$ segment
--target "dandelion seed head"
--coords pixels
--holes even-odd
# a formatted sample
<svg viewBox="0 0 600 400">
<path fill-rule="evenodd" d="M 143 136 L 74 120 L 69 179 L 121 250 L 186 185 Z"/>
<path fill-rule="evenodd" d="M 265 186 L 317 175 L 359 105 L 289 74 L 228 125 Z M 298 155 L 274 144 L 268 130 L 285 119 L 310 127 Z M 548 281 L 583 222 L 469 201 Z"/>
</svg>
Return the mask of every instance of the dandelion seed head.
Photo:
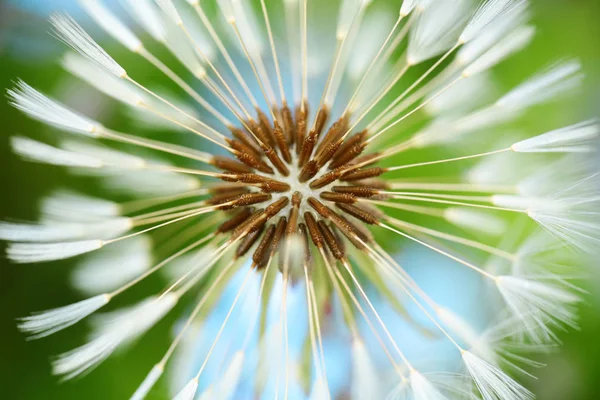
<svg viewBox="0 0 600 400">
<path fill-rule="evenodd" d="M 97 122 L 19 80 L 7 93 L 11 103 L 29 117 L 73 134 L 48 143 L 20 136 L 10 139 L 14 152 L 26 160 L 66 168 L 71 175 L 95 180 L 102 198 L 61 188 L 40 201 L 41 222 L 0 222 L 0 239 L 8 241 L 7 257 L 16 263 L 58 261 L 78 257 L 70 283 L 89 299 L 20 319 L 19 329 L 35 338 L 61 331 L 89 317 L 94 330 L 88 342 L 55 358 L 52 371 L 67 380 L 92 371 L 113 353 L 140 338 L 184 302 L 185 316 L 174 326 L 172 342 L 136 389 L 132 399 L 150 398 L 157 382 L 168 375 L 174 399 L 210 398 L 235 399 L 240 393 L 287 398 L 333 399 L 400 398 L 423 400 L 470 397 L 473 383 L 484 400 L 530 400 L 534 396 L 498 366 L 506 364 L 522 374 L 539 365 L 520 354 L 556 343 L 555 328 L 576 327 L 575 305 L 582 299 L 568 274 L 532 261 L 546 244 L 528 235 L 537 224 L 540 234 L 584 251 L 595 248 L 599 231 L 597 169 L 572 157 L 594 155 L 599 134 L 597 120 L 550 130 L 501 135 L 503 125 L 517 121 L 533 107 L 566 100 L 581 84 L 580 63 L 565 59 L 508 90 L 495 82 L 493 68 L 529 46 L 536 32 L 525 0 L 485 0 L 478 6 L 464 0 L 403 1 L 397 10 L 379 0 L 343 0 L 320 10 L 312 0 L 255 1 L 217 0 L 210 6 L 196 0 L 123 1 L 125 8 L 142 29 L 127 26 L 125 16 L 100 0 L 80 0 L 91 19 L 137 63 L 118 62 L 71 17 L 57 13 L 51 19 L 55 35 L 71 49 L 60 60 L 65 71 L 121 104 L 124 114 L 138 121 L 135 129 Z M 473 325 L 418 282 L 397 256 L 410 246 L 422 247 L 491 284 L 476 302 L 505 312 L 508 317 Z M 415 356 L 407 331 L 448 345 L 469 377 L 446 383 L 434 380 L 435 351 L 424 351 L 433 361 Z M 94 313 L 122 301 L 122 294 L 152 278 L 164 281 L 164 288 L 139 303 L 99 314 Z M 141 75 L 139 65 L 148 66 L 154 75 Z M 333 365 L 332 352 L 347 362 Z M 513 220 L 524 220 L 527 229 L 516 228 Z M 399 336 L 396 321 L 407 330 Z"/>
</svg>

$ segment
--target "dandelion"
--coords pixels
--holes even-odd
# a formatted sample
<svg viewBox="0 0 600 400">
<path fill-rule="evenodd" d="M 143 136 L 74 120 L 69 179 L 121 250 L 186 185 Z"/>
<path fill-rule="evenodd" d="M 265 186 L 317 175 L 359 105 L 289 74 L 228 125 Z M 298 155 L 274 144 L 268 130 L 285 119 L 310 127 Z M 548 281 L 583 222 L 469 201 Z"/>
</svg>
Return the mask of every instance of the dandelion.
<svg viewBox="0 0 600 400">
<path fill-rule="evenodd" d="M 527 360 L 505 348 L 542 348 L 557 341 L 552 328 L 576 325 L 575 305 L 581 300 L 567 270 L 527 268 L 525 255 L 541 253 L 544 241 L 521 240 L 523 247 L 513 252 L 498 243 L 499 238 L 516 235 L 512 219 L 526 219 L 527 226 L 580 251 L 595 247 L 600 236 L 598 175 L 589 162 L 564 170 L 565 160 L 594 153 L 600 129 L 596 120 L 502 139 L 497 133 L 504 123 L 516 121 L 532 107 L 569 97 L 582 81 L 577 60 L 562 60 L 503 94 L 493 81 L 493 68 L 524 49 L 534 36 L 526 0 L 483 0 L 478 6 L 463 0 L 404 0 L 395 11 L 389 3 L 377 0 L 340 0 L 338 15 L 314 0 L 251 1 L 217 0 L 212 8 L 206 1 L 128 0 L 122 4 L 141 29 L 126 26 L 126 16 L 98 0 L 79 1 L 94 22 L 123 48 L 122 58 L 111 55 L 68 15 L 51 16 L 52 33 L 70 48 L 60 62 L 71 75 L 121 103 L 141 128 L 129 133 L 74 110 L 20 80 L 7 92 L 11 103 L 28 116 L 68 133 L 49 144 L 18 135 L 10 141 L 16 154 L 29 161 L 62 167 L 98 182 L 106 199 L 61 188 L 40 202 L 41 222 L 0 222 L 0 238 L 9 242 L 6 256 L 16 263 L 46 262 L 78 257 L 71 283 L 89 299 L 22 318 L 18 327 L 32 338 L 45 337 L 89 318 L 93 327 L 89 342 L 56 357 L 53 371 L 67 380 L 91 371 L 114 352 L 141 337 L 182 303 L 186 314 L 174 328 L 174 339 L 130 398 L 150 397 L 158 381 L 168 376 L 173 398 L 298 398 L 325 399 L 410 398 L 416 400 L 471 398 L 475 387 L 484 400 L 530 400 L 534 396 L 500 367 Z M 476 275 L 489 289 L 477 302 L 488 304 L 511 321 L 481 332 L 423 288 L 394 256 L 406 245 L 426 248 Z M 399 321 L 429 340 L 450 343 L 460 374 L 449 383 L 437 378 L 447 372 L 416 356 L 394 327 Z M 169 284 L 136 305 L 125 305 L 122 295 L 159 277 Z M 137 72 L 143 62 L 171 87 L 159 89 Z M 331 340 L 339 345 L 350 362 L 342 369 L 329 356 Z M 502 260 L 505 269 L 491 268 L 485 258 Z M 156 139 L 155 130 L 169 131 L 168 140 Z M 97 314 L 120 303 L 124 307 Z M 382 311 L 390 305 L 394 316 Z"/>
</svg>

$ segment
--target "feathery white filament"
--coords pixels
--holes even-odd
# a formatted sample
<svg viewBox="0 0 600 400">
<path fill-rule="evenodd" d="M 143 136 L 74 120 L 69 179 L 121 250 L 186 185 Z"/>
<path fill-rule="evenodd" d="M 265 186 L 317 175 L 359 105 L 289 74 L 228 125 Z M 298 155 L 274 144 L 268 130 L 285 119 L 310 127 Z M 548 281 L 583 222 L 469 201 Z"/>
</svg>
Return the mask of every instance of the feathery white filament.
<svg viewBox="0 0 600 400">
<path fill-rule="evenodd" d="M 136 107 L 142 102 L 147 102 L 146 97 L 140 90 L 125 80 L 116 77 L 108 72 L 77 53 L 69 51 L 62 58 L 61 63 L 64 69 L 73 75 L 81 79 L 99 91 L 117 100 Z"/>
<path fill-rule="evenodd" d="M 54 309 L 36 313 L 30 316 L 19 319 L 18 329 L 29 335 L 31 339 L 36 339 L 48 336 L 73 325 L 96 311 L 108 303 L 111 298 L 105 294 L 101 294 L 94 297 L 66 306 Z"/>
<path fill-rule="evenodd" d="M 85 195 L 67 190 L 58 190 L 41 200 L 40 209 L 41 213 L 46 220 L 61 220 L 81 222 L 82 221 L 90 221 L 112 217 L 117 217 L 120 213 L 120 205 L 111 201 Z"/>
<path fill-rule="evenodd" d="M 194 378 L 189 381 L 186 385 L 173 399 L 174 400 L 192 400 L 195 398 L 198 387 L 198 379 Z"/>
<path fill-rule="evenodd" d="M 408 16 L 416 6 L 419 1 L 417 0 L 403 0 L 400 10 L 400 14 L 403 18 L 404 17 Z"/>
<path fill-rule="evenodd" d="M 502 296 L 512 313 L 523 322 L 531 339 L 537 343 L 552 339 L 552 334 L 549 326 L 564 324 L 571 326 L 576 326 L 575 315 L 576 311 L 574 306 L 580 301 L 580 297 L 560 286 L 560 282 L 548 283 L 522 277 L 510 276 L 501 276 L 496 279 L 497 286 Z"/>
<path fill-rule="evenodd" d="M 452 207 L 444 210 L 444 217 L 450 222 L 458 226 L 471 230 L 481 232 L 485 234 L 496 236 L 502 235 L 507 230 L 507 223 L 503 218 L 489 213 L 474 209 L 462 207 Z"/>
<path fill-rule="evenodd" d="M 0 238 L 4 240 L 27 242 L 55 242 L 88 239 L 106 239 L 113 238 L 128 231 L 132 226 L 130 218 L 114 218 L 112 219 L 102 220 L 84 223 L 68 223 L 60 222 L 37 225 L 35 224 L 13 223 L 0 222 Z"/>
<path fill-rule="evenodd" d="M 28 138 L 16 136 L 11 138 L 11 145 L 13 152 L 28 161 L 60 166 L 87 168 L 101 168 L 105 166 L 102 160 L 96 157 L 91 156 L 57 148 L 44 143 L 33 140 Z"/>
<path fill-rule="evenodd" d="M 121 171 L 117 174 L 105 176 L 102 183 L 103 187 L 113 192 L 140 197 L 165 195 L 182 193 L 200 188 L 200 181 L 192 176 L 170 172 L 166 172 L 142 170 L 135 170 L 133 171 Z"/>
<path fill-rule="evenodd" d="M 417 64 L 428 59 L 436 56 L 446 51 L 456 44 L 458 36 L 463 25 L 468 15 L 469 8 L 468 1 L 464 0 L 443 0 L 438 2 L 434 5 L 426 8 L 420 15 L 416 26 L 411 32 L 407 53 L 407 60 L 410 65 Z"/>
<path fill-rule="evenodd" d="M 125 312 L 121 312 L 113 321 L 102 327 L 93 340 L 84 345 L 59 356 L 53 364 L 53 372 L 58 375 L 62 375 L 67 379 L 71 379 L 95 367 L 103 361 L 120 346 L 130 343 L 142 335 L 166 315 L 175 305 L 178 299 L 176 295 L 170 293 L 158 298 L 150 298 L 133 307 Z"/>
<path fill-rule="evenodd" d="M 534 395 L 529 391 L 499 369 L 468 351 L 462 353 L 462 358 L 469 372 L 482 395 L 485 400 L 534 400 Z"/>
<path fill-rule="evenodd" d="M 89 255 L 78 264 L 71 276 L 71 282 L 73 286 L 84 293 L 91 294 L 109 292 L 116 289 L 140 276 L 151 267 L 152 258 L 151 239 L 147 236 L 141 235 L 122 242 L 118 242 Z"/>
<path fill-rule="evenodd" d="M 492 23 L 504 15 L 509 13 L 516 8 L 521 6 L 521 4 L 526 2 L 526 0 L 488 0 L 479 6 L 479 7 L 465 28 L 460 37 L 460 41 L 464 43 L 471 41 Z"/>
<path fill-rule="evenodd" d="M 158 5 L 162 10 L 171 20 L 176 25 L 181 26 L 183 23 L 182 19 L 178 11 L 171 0 L 155 0 Z"/>
<path fill-rule="evenodd" d="M 76 51 L 118 77 L 123 78 L 127 76 L 126 71 L 100 46 L 89 36 L 83 28 L 68 15 L 58 14 L 54 14 L 49 18 L 52 24 L 58 37 L 74 50 Z"/>
<path fill-rule="evenodd" d="M 531 153 L 549 153 L 553 152 L 574 153 L 579 153 L 592 152 L 597 149 L 594 142 L 600 135 L 600 124 L 596 121 L 588 121 L 556 130 L 531 138 L 515 143 L 511 148 L 514 152 Z"/>
<path fill-rule="evenodd" d="M 364 343 L 359 339 L 354 339 L 352 345 L 352 380 L 351 387 L 352 399 L 377 399 L 381 398 L 381 393 L 377 370 Z"/>
<path fill-rule="evenodd" d="M 463 71 L 463 76 L 469 77 L 478 74 L 495 66 L 508 57 L 526 47 L 531 41 L 535 33 L 535 28 L 531 26 L 524 26 L 515 30 L 500 40 L 493 46 L 478 58 Z"/>
<path fill-rule="evenodd" d="M 464 79 L 462 79 L 453 85 L 447 90 L 437 97 L 428 99 L 428 103 L 425 109 L 430 115 L 441 115 L 442 117 L 459 115 L 463 115 L 482 105 L 492 95 L 496 89 L 491 77 L 487 73 L 483 73 Z M 447 124 L 443 119 L 434 120 L 431 126 L 444 125 L 443 130 Z M 444 83 L 441 87 L 447 86 L 450 81 Z"/>
<path fill-rule="evenodd" d="M 582 76 L 579 72 L 581 68 L 579 62 L 572 60 L 571 61 L 563 62 L 553 67 L 548 70 L 533 77 L 512 90 L 496 102 L 496 105 L 504 109 L 520 109 L 538 104 L 552 99 L 558 96 L 572 91 L 581 85 Z"/>
<path fill-rule="evenodd" d="M 66 140 L 61 143 L 61 148 L 72 153 L 95 158 L 101 160 L 104 166 L 127 169 L 140 169 L 146 167 L 148 163 L 144 158 L 127 153 L 123 151 L 116 150 L 102 145 L 97 142 L 84 142 L 72 140 Z"/>
<path fill-rule="evenodd" d="M 127 9 L 138 22 L 154 39 L 160 42 L 164 42 L 166 39 L 166 32 L 164 23 L 153 1 L 154 0 L 124 0 L 127 4 Z"/>
<path fill-rule="evenodd" d="M 79 2 L 86 11 L 90 17 L 110 35 L 116 40 L 121 43 L 131 51 L 136 52 L 140 50 L 143 46 L 139 38 L 121 21 L 99 0 L 79 0 Z"/>
<path fill-rule="evenodd" d="M 309 400 L 329 400 L 329 398 L 327 388 L 325 384 L 323 376 L 319 376 L 314 383 L 309 397 Z"/>
<path fill-rule="evenodd" d="M 147 395 L 151 389 L 158 380 L 162 375 L 164 371 L 164 367 L 161 365 L 155 365 L 151 370 L 131 397 L 130 400 L 143 400 Z"/>
<path fill-rule="evenodd" d="M 100 124 L 83 116 L 82 115 L 51 99 L 36 90 L 20 79 L 15 88 L 7 91 L 11 104 L 21 111 L 27 114 L 31 117 L 40 121 L 74 132 L 93 136 L 96 129 Z"/>
<path fill-rule="evenodd" d="M 445 396 L 428 380 L 419 372 L 413 369 L 410 374 L 410 384 L 412 396 L 411 399 L 416 400 L 446 400 L 446 396 Z"/>
<path fill-rule="evenodd" d="M 7 257 L 11 260 L 17 263 L 32 263 L 61 260 L 73 257 L 100 249 L 103 245 L 102 240 L 88 240 L 86 241 L 55 243 L 11 243 L 7 249 Z"/>
<path fill-rule="evenodd" d="M 241 351 L 236 352 L 227 368 L 219 380 L 218 389 L 219 387 L 219 400 L 232 400 L 241 378 L 242 374 L 245 357 L 244 353 Z"/>
</svg>

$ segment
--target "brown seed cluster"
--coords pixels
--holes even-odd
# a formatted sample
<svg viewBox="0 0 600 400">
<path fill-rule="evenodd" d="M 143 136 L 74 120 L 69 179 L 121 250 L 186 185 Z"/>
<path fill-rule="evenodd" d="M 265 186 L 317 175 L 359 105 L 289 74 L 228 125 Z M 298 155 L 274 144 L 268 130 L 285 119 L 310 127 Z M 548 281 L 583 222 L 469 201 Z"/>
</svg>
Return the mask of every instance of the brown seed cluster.
<svg viewBox="0 0 600 400">
<path fill-rule="evenodd" d="M 233 138 L 227 141 L 236 159 L 222 156 L 214 157 L 212 164 L 222 171 L 221 179 L 227 183 L 208 201 L 229 214 L 228 220 L 218 228 L 218 233 L 230 235 L 230 242 L 236 245 L 236 257 L 241 257 L 253 250 L 252 257 L 254 267 L 261 269 L 279 252 L 280 270 L 285 262 L 282 249 L 289 239 L 296 237 L 301 245 L 306 267 L 312 266 L 311 242 L 321 252 L 325 251 L 337 260 L 345 257 L 344 237 L 358 249 L 363 249 L 372 239 L 366 225 L 379 224 L 378 212 L 356 204 L 360 198 L 371 198 L 379 195 L 378 189 L 385 188 L 385 183 L 377 178 L 386 170 L 368 165 L 378 154 L 362 155 L 367 146 L 368 131 L 363 131 L 349 135 L 349 116 L 344 116 L 328 126 L 330 111 L 326 108 L 319 109 L 310 129 L 308 105 L 304 103 L 293 111 L 287 105 L 275 111 L 276 119 L 273 123 L 264 112 L 257 110 L 257 119 L 243 122 L 243 129 L 231 127 Z"/>
</svg>

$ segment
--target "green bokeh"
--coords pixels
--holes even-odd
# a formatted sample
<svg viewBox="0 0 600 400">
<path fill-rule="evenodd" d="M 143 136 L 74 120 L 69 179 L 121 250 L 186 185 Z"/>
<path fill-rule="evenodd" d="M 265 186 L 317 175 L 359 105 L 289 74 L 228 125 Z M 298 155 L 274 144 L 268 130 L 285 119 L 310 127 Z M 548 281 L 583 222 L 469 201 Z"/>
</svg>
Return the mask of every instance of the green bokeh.
<svg viewBox="0 0 600 400">
<path fill-rule="evenodd" d="M 72 348 L 75 338 L 81 340 L 84 328 L 77 327 L 40 341 L 26 342 L 15 328 L 14 319 L 31 311 L 70 303 L 80 298 L 68 285 L 69 263 L 15 266 L 7 264 L 3 258 L 0 262 L 0 398 L 13 400 L 52 399 L 89 399 L 128 398 L 167 345 L 166 325 L 162 324 L 132 348 L 109 359 L 88 377 L 61 384 L 51 375 L 48 359 L 53 355 Z M 561 57 L 574 56 L 580 58 L 587 74 L 585 93 L 574 100 L 572 106 L 537 116 L 531 123 L 550 127 L 600 114 L 600 2 L 596 0 L 534 0 L 534 20 L 539 29 L 534 45 L 500 68 L 500 77 L 508 84 L 519 81 L 532 72 Z M 582 306 L 581 331 L 561 334 L 564 346 L 545 360 L 550 366 L 537 372 L 539 380 L 530 384 L 542 400 L 594 400 L 600 398 L 600 283 L 598 271 L 591 270 L 587 289 L 591 292 L 588 304 Z M 8 153 L 7 138 L 14 133 L 33 134 L 40 130 L 40 125 L 31 121 L 7 106 L 5 101 L 0 101 L 0 218 L 32 219 L 35 215 L 36 198 L 67 178 L 59 169 L 21 162 Z M 36 54 L 25 56 L 12 52 L 14 35 L 22 35 L 30 40 L 37 35 L 44 36 L 47 29 L 45 21 L 4 9 L 0 2 L 0 88 L 10 87 L 15 77 L 23 77 L 34 86 L 49 90 L 58 87 L 61 71 L 53 62 Z M 158 390 L 150 398 L 162 398 Z M 39 54 L 49 50 L 45 46 Z"/>
</svg>

